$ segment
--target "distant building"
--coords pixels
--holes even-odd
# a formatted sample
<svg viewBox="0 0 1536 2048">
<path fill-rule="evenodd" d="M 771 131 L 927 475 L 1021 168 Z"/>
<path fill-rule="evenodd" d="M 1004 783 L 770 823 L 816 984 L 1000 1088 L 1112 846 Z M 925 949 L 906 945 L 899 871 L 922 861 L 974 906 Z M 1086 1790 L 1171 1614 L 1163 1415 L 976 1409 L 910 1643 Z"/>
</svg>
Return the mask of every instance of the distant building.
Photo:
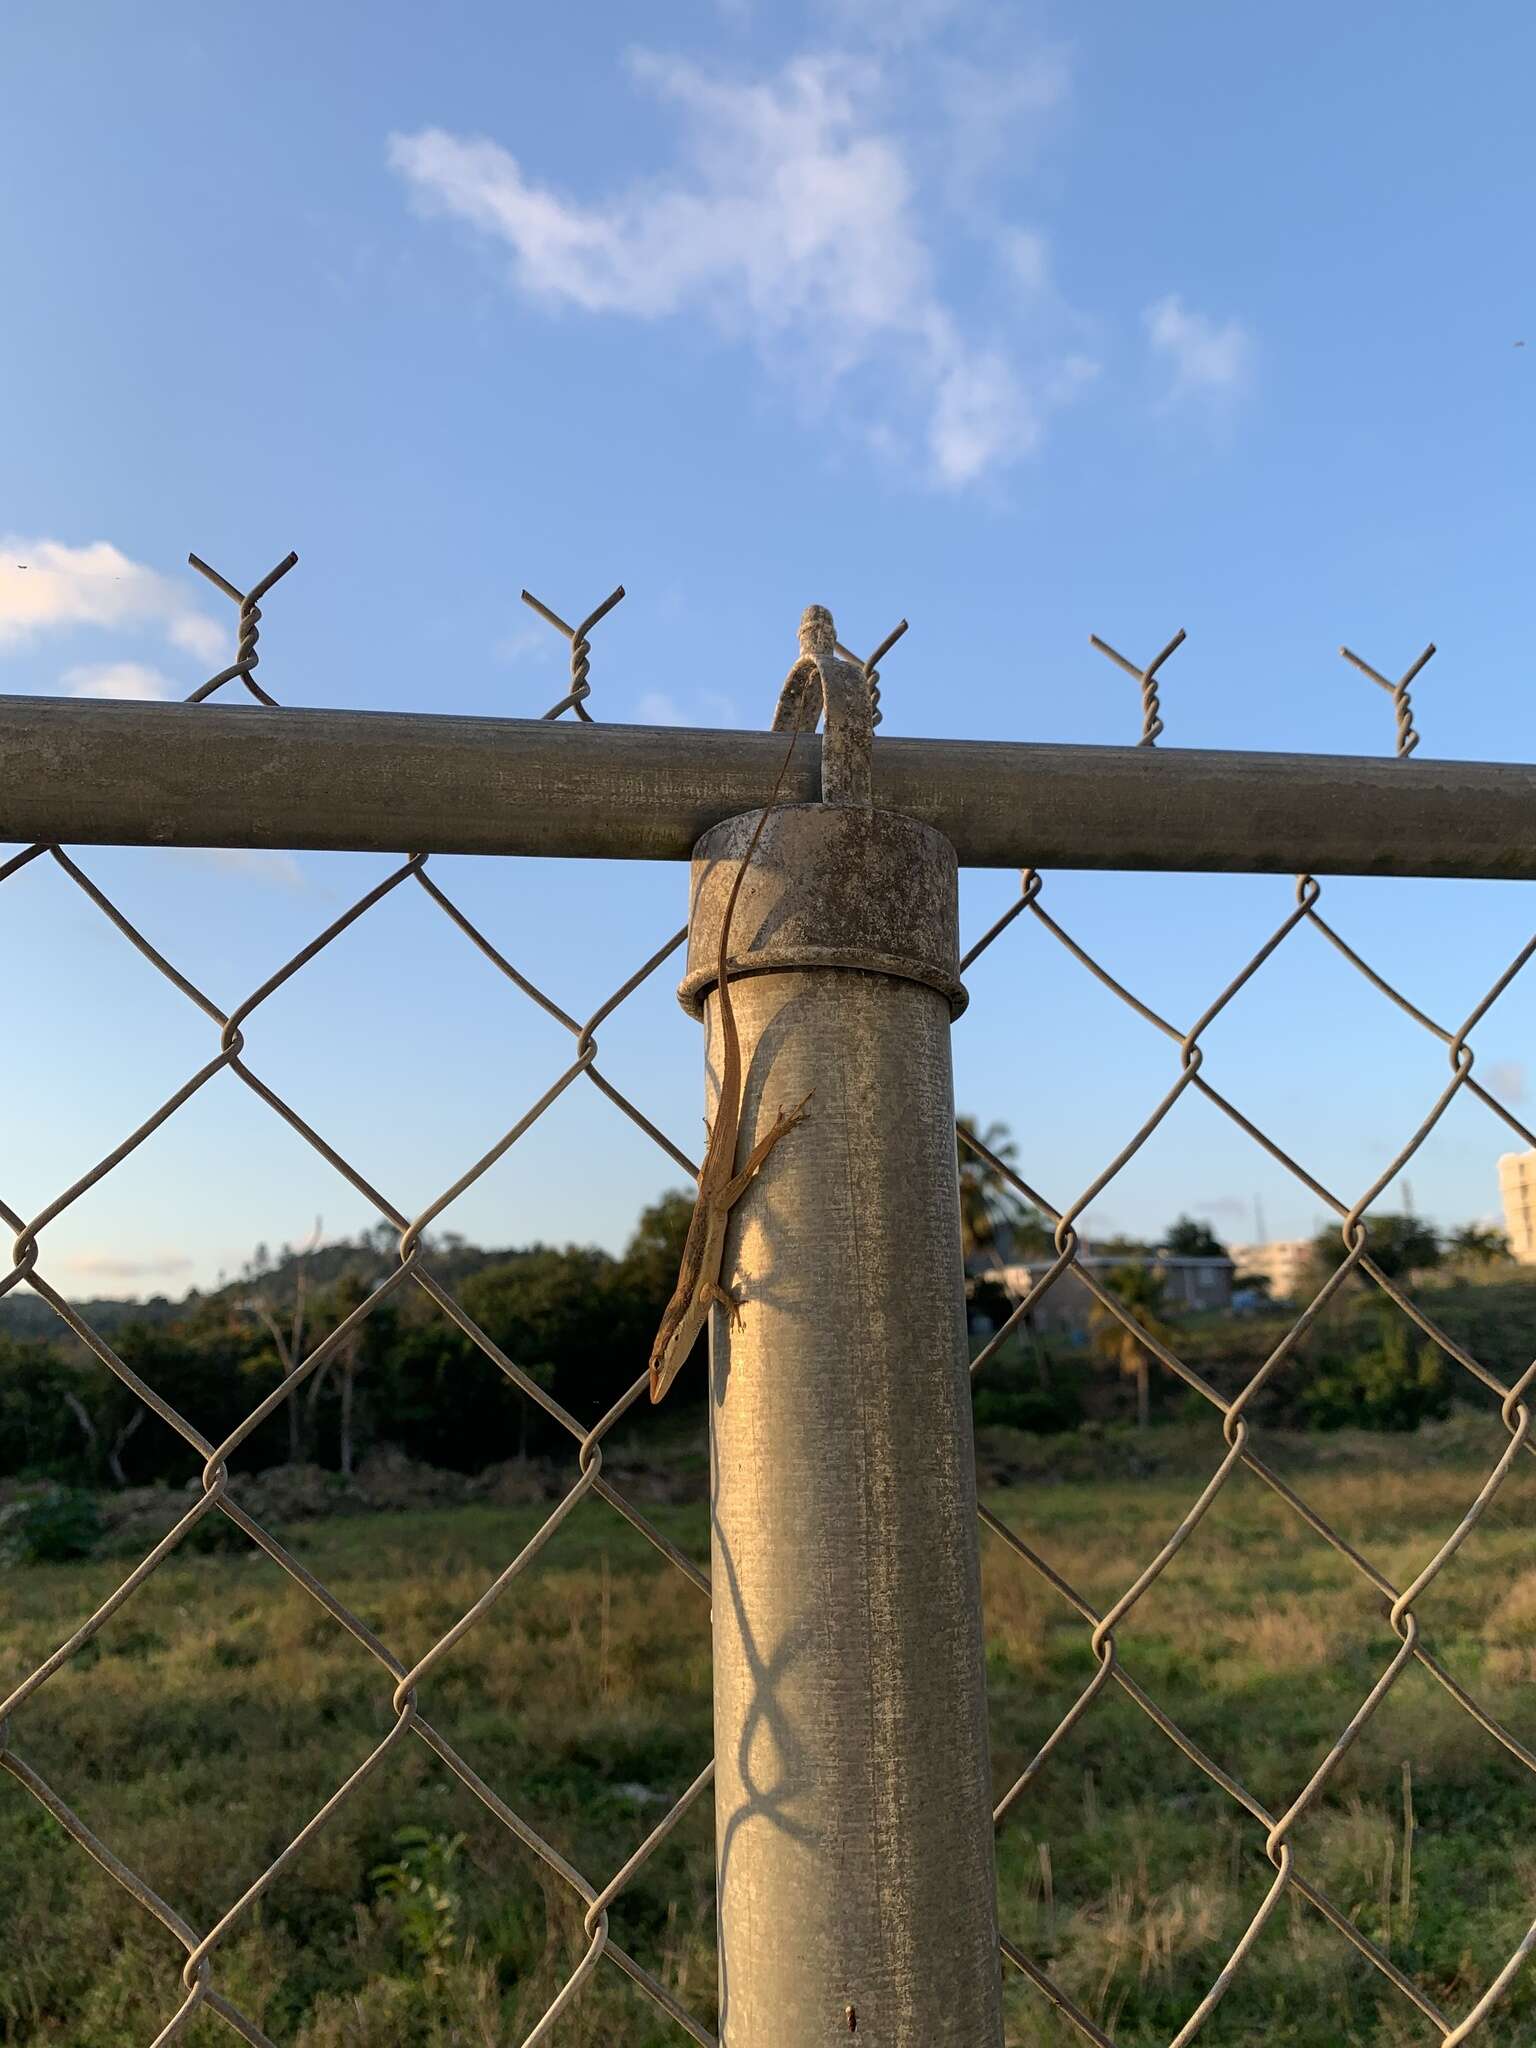
<svg viewBox="0 0 1536 2048">
<path fill-rule="evenodd" d="M 1514 1258 L 1521 1263 L 1536 1264 L 1536 1151 L 1502 1155 L 1497 1163 L 1505 1226 Z"/>
<path fill-rule="evenodd" d="M 1307 1273 L 1314 1256 L 1312 1239 L 1280 1240 L 1231 1246 L 1230 1251 L 1237 1273 L 1259 1276 L 1267 1280 L 1271 1297 L 1277 1301 L 1293 1300 L 1306 1292 Z"/>
<path fill-rule="evenodd" d="M 1113 1271 L 1129 1266 L 1149 1266 L 1163 1282 L 1165 1303 L 1172 1311 L 1228 1309 L 1232 1299 L 1233 1261 L 1226 1256 L 1186 1256 L 1159 1252 L 1150 1254 L 1081 1251 L 1075 1263 L 1102 1284 Z M 1074 1268 L 1068 1267 L 1045 1293 L 1031 1316 L 1035 1328 L 1041 1331 L 1081 1331 L 1088 1327 L 1095 1296 Z M 1037 1255 L 975 1274 L 976 1278 L 996 1283 L 1016 1302 L 1022 1299 L 1055 1263 L 1051 1256 Z"/>
</svg>

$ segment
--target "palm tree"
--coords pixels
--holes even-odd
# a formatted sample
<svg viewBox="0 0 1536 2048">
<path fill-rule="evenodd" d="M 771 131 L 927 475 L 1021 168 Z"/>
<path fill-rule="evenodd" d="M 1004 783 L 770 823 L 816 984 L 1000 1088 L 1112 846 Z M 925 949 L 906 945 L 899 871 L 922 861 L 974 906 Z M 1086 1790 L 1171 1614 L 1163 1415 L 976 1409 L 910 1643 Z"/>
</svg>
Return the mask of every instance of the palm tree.
<svg viewBox="0 0 1536 2048">
<path fill-rule="evenodd" d="M 1150 1421 L 1149 1365 L 1152 1354 L 1145 1343 L 1101 1301 L 1095 1300 L 1089 1313 L 1100 1356 L 1135 1381 L 1138 1426 L 1146 1428 Z M 1165 1291 L 1162 1277 L 1148 1264 L 1128 1264 L 1112 1269 L 1105 1277 L 1105 1287 L 1128 1312 L 1146 1335 L 1166 1345 L 1170 1334 L 1164 1318 Z"/>
<path fill-rule="evenodd" d="M 962 1116 L 957 1121 L 962 1253 L 967 1269 L 981 1251 L 1020 1253 L 1049 1249 L 1052 1243 L 1051 1227 L 1044 1216 L 1021 1198 L 1013 1184 L 992 1160 L 1010 1167 L 1018 1154 L 1007 1124 L 995 1121 L 980 1131 L 974 1118 Z M 976 1151 L 967 1139 L 977 1140 L 994 1156 L 991 1160 Z"/>
</svg>

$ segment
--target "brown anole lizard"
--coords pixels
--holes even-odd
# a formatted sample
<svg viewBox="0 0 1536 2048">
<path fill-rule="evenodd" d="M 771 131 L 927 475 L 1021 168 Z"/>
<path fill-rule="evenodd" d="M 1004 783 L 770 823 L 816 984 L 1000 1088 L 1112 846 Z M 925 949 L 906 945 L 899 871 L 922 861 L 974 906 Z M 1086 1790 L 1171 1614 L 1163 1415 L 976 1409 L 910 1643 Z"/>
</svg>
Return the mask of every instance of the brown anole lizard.
<svg viewBox="0 0 1536 2048">
<path fill-rule="evenodd" d="M 717 984 L 723 1050 L 716 1115 L 709 1136 L 683 1252 L 677 1284 L 662 1317 L 649 1358 L 650 1399 L 658 1403 L 685 1362 L 715 1302 L 726 1308 L 733 1323 L 740 1321 L 741 1300 L 720 1284 L 724 1245 L 730 1213 L 776 1145 L 804 1116 L 808 1095 L 793 1110 L 779 1110 L 771 1127 L 753 1148 L 739 1171 L 735 1169 L 743 1084 L 739 1036 L 730 997 L 727 957 L 732 922 L 742 884 L 768 816 L 777 802 L 790 765 L 798 732 L 793 733 L 771 795 L 755 824 L 727 897 L 720 929 Z"/>
</svg>

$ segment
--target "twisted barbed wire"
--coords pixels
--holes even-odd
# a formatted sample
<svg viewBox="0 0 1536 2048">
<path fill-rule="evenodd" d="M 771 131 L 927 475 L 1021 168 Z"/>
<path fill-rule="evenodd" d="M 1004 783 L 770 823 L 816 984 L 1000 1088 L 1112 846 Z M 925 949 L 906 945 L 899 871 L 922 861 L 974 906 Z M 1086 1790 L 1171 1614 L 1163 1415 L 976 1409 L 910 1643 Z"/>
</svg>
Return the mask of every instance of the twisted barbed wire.
<svg viewBox="0 0 1536 2048">
<path fill-rule="evenodd" d="M 1413 725 L 1410 686 L 1437 651 L 1435 643 L 1430 642 L 1395 684 L 1346 646 L 1340 646 L 1339 653 L 1345 660 L 1389 693 L 1393 698 L 1396 727 L 1396 753 L 1399 758 L 1406 758 L 1418 747 L 1420 737 Z"/>
<path fill-rule="evenodd" d="M 593 723 L 584 702 L 590 693 L 590 643 L 587 637 L 591 629 L 627 595 L 624 586 L 620 585 L 575 627 L 568 625 L 562 618 L 525 588 L 521 592 L 521 599 L 570 643 L 570 691 L 542 715 L 545 721 L 558 719 L 566 709 L 574 709 L 579 720 Z"/>
<path fill-rule="evenodd" d="M 1143 730 L 1138 745 L 1152 747 L 1165 729 L 1160 714 L 1160 700 L 1156 678 L 1163 665 L 1185 640 L 1187 634 L 1181 628 L 1145 668 L 1138 667 L 1097 635 L 1090 634 L 1090 644 L 1136 681 L 1141 689 L 1143 710 Z"/>
<path fill-rule="evenodd" d="M 188 555 L 189 564 L 239 607 L 239 622 L 235 662 L 203 683 L 188 695 L 187 702 L 203 702 L 231 681 L 239 677 L 253 698 L 271 708 L 277 703 L 255 680 L 254 672 L 259 663 L 257 648 L 261 615 L 260 600 L 299 562 L 297 552 L 291 551 L 245 593 L 193 552 Z"/>
</svg>

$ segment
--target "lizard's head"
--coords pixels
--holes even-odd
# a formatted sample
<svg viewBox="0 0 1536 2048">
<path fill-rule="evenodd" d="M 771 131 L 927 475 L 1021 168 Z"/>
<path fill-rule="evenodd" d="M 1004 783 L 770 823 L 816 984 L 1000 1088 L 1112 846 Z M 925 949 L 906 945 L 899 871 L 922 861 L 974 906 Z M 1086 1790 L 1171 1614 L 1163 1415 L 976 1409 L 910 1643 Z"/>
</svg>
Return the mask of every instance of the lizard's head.
<svg viewBox="0 0 1536 2048">
<path fill-rule="evenodd" d="M 656 1335 L 649 1358 L 650 1398 L 653 1404 L 660 1402 L 678 1373 L 691 1346 L 691 1340 L 686 1344 L 680 1342 L 683 1312 L 669 1305 Z"/>
</svg>

